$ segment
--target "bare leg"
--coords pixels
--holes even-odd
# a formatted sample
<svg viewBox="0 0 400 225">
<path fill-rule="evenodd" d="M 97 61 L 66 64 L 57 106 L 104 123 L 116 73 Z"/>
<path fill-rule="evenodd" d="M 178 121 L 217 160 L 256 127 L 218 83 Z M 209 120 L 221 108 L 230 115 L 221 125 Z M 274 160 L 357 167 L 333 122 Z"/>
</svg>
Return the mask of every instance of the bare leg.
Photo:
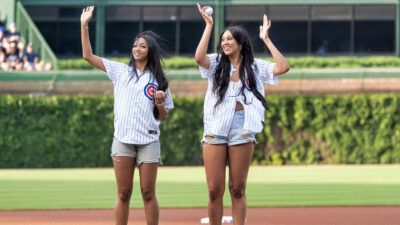
<svg viewBox="0 0 400 225">
<path fill-rule="evenodd" d="M 203 157 L 207 180 L 209 194 L 208 207 L 208 212 L 210 220 L 210 225 L 220 225 L 222 220 L 223 212 L 223 197 L 225 189 L 225 177 L 227 154 L 227 148 L 226 144 L 209 144 L 203 143 Z"/>
<path fill-rule="evenodd" d="M 133 184 L 133 178 L 136 158 L 134 157 L 114 156 L 113 159 L 114 169 L 117 182 L 117 195 L 118 193 L 115 209 L 116 225 L 127 225 L 128 218 L 129 214 L 129 208 L 130 200 L 132 192 Z"/>
<path fill-rule="evenodd" d="M 247 177 L 254 149 L 254 142 L 239 145 L 229 146 L 229 188 L 231 196 L 232 201 L 232 205 L 233 225 L 244 225 L 245 223 L 247 205 L 246 200 L 246 193 L 245 195 L 246 187 Z"/>
<path fill-rule="evenodd" d="M 144 163 L 139 166 L 140 180 L 140 184 L 141 190 L 144 206 L 147 225 L 158 225 L 159 217 L 159 207 L 158 202 L 156 198 L 156 183 L 158 164 L 156 163 Z"/>
</svg>

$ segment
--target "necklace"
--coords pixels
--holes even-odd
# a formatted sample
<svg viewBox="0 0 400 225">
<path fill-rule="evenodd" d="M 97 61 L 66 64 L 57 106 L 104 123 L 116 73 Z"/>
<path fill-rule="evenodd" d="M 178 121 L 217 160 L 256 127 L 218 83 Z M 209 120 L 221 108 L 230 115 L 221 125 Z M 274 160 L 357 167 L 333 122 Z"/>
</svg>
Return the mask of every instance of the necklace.
<svg viewBox="0 0 400 225">
<path fill-rule="evenodd" d="M 242 59 L 241 57 L 239 64 L 238 62 L 238 65 L 234 66 L 233 65 L 232 63 L 232 67 L 233 67 L 232 71 L 235 72 L 237 71 L 237 67 L 239 67 L 241 63 Z"/>
</svg>

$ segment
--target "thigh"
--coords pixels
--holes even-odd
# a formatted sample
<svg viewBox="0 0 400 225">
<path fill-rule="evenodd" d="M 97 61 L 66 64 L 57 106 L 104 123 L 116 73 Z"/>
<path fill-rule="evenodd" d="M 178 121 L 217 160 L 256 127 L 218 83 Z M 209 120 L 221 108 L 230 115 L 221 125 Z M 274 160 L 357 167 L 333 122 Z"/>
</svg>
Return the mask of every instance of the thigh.
<svg viewBox="0 0 400 225">
<path fill-rule="evenodd" d="M 113 159 L 114 170 L 116 178 L 118 191 L 119 192 L 121 191 L 132 190 L 135 165 L 136 159 L 135 157 L 121 156 L 114 156 Z"/>
<path fill-rule="evenodd" d="M 111 155 L 113 160 L 114 170 L 116 178 L 117 183 L 118 191 L 122 191 L 122 190 L 126 191 L 127 189 L 132 190 L 134 172 L 136 161 L 136 148 L 133 146 L 135 145 L 123 143 L 114 138 L 112 146 L 112 151 Z"/>
<path fill-rule="evenodd" d="M 140 182 L 140 186 L 143 193 L 143 191 L 150 192 L 155 192 L 156 180 L 157 179 L 158 163 L 143 163 L 137 168 L 139 168 Z"/>
<path fill-rule="evenodd" d="M 158 168 L 158 164 L 160 163 L 160 144 L 158 140 L 145 145 L 137 146 L 137 164 L 139 169 L 140 181 L 140 185 L 142 190 L 148 193 L 155 192 L 155 188 Z"/>
<path fill-rule="evenodd" d="M 209 186 L 212 185 L 218 186 L 221 185 L 225 185 L 225 176 L 227 156 L 227 144 L 211 144 L 203 143 L 203 155 L 204 165 L 206 173 L 207 182 Z"/>
<path fill-rule="evenodd" d="M 248 173 L 250 164 L 251 162 L 255 144 L 253 142 L 249 142 L 244 144 L 229 146 L 229 150 L 228 155 L 229 159 L 229 180 L 230 184 L 232 184 L 236 186 L 239 185 L 245 185 L 247 178 Z"/>
</svg>

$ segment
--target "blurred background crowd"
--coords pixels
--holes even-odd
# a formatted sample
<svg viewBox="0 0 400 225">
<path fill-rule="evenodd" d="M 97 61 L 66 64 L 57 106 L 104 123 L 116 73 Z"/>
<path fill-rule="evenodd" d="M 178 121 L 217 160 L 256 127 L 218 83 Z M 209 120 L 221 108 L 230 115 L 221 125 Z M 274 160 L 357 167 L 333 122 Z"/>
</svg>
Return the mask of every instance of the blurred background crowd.
<svg viewBox="0 0 400 225">
<path fill-rule="evenodd" d="M 1 70 L 6 71 L 20 70 L 33 71 L 40 71 L 44 70 L 48 71 L 52 69 L 52 65 L 50 63 L 46 63 L 40 60 L 38 55 L 33 49 L 32 43 L 25 43 L 21 41 L 21 34 L 17 31 L 15 23 L 11 23 L 7 30 L 4 27 L 0 26 L 0 66 Z"/>
</svg>

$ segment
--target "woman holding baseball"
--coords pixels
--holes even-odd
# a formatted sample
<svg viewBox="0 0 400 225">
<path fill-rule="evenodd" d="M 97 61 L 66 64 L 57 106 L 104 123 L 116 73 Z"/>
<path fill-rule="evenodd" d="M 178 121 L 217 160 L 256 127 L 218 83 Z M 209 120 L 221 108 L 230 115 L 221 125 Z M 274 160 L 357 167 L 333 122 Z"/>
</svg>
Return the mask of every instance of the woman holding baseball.
<svg viewBox="0 0 400 225">
<path fill-rule="evenodd" d="M 155 193 L 155 189 L 158 166 L 161 162 L 160 155 L 159 131 L 160 120 L 165 120 L 168 114 L 168 110 L 173 108 L 173 103 L 168 86 L 168 81 L 161 67 L 161 49 L 156 41 L 158 37 L 152 32 L 145 32 L 138 34 L 134 41 L 129 65 L 112 61 L 93 55 L 88 33 L 89 25 L 95 7 L 91 6 L 84 9 L 81 16 L 81 33 L 83 53 L 83 58 L 97 68 L 105 72 L 114 85 L 114 138 L 111 151 L 117 184 L 117 199 L 115 207 L 116 225 L 127 225 L 129 210 L 129 205 L 133 187 L 133 179 L 135 164 L 139 169 L 141 191 L 144 204 L 145 214 L 148 225 L 157 225 L 159 217 L 159 208 Z"/>
<path fill-rule="evenodd" d="M 255 134 L 261 132 L 263 128 L 265 109 L 268 109 L 264 95 L 265 91 L 263 85 L 267 84 L 278 85 L 278 75 L 286 73 L 289 69 L 288 63 L 269 38 L 268 33 L 271 23 L 265 14 L 263 18 L 263 23 L 260 27 L 259 36 L 268 48 L 276 63 L 272 63 L 259 59 L 254 59 L 253 49 L 249 35 L 244 28 L 237 26 L 232 26 L 225 29 L 220 36 L 220 40 L 217 49 L 217 53 L 211 54 L 206 54 L 208 44 L 213 25 L 213 20 L 208 5 L 202 8 L 197 4 L 199 11 L 207 24 L 195 54 L 195 59 L 199 67 L 202 78 L 208 78 L 208 86 L 204 106 L 204 135 L 202 140 L 203 146 L 203 155 L 209 193 L 208 210 L 211 225 L 221 224 L 223 209 L 223 197 L 225 189 L 225 173 L 227 160 L 229 164 L 229 188 L 232 204 L 233 225 L 244 225 L 246 216 L 246 187 L 247 177 L 256 141 Z"/>
</svg>

